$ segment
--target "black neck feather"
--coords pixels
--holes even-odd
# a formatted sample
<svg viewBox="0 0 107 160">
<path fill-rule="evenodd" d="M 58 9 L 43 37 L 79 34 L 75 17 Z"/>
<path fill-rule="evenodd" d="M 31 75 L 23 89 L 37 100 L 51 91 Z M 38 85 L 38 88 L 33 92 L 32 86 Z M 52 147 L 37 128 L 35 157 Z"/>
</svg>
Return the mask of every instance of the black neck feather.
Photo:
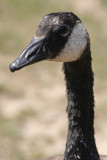
<svg viewBox="0 0 107 160">
<path fill-rule="evenodd" d="M 94 104 L 93 85 L 94 79 L 91 64 L 91 59 L 90 44 L 88 43 L 82 57 L 78 60 L 74 62 L 66 63 L 64 63 L 64 70 L 66 83 L 67 91 L 68 103 L 67 110 L 69 122 L 68 123 L 68 133 L 64 160 L 99 160 L 99 156 L 97 150 L 95 142 L 94 133 Z"/>
</svg>

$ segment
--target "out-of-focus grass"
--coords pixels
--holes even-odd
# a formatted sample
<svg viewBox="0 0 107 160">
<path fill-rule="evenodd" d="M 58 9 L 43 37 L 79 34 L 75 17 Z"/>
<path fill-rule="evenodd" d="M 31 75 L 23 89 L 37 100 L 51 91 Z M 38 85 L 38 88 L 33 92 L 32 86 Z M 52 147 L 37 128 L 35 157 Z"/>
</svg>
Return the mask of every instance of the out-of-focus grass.
<svg viewBox="0 0 107 160">
<path fill-rule="evenodd" d="M 102 4 L 105 6 L 107 6 L 107 1 L 106 0 L 102 0 Z"/>
<path fill-rule="evenodd" d="M 8 93 L 9 89 L 8 88 L 5 84 L 0 84 L 0 92 L 1 94 L 5 94 Z"/>
<path fill-rule="evenodd" d="M 16 116 L 15 118 L 17 123 L 18 122 L 21 121 L 22 122 L 27 119 L 27 118 L 32 117 L 36 115 L 36 111 L 31 107 L 27 107 L 26 105 L 25 109 L 21 110 Z"/>
<path fill-rule="evenodd" d="M 19 149 L 17 145 L 18 143 L 18 142 L 21 138 L 20 133 L 16 126 L 15 125 L 14 121 L 13 121 L 10 119 L 6 117 L 1 113 L 3 112 L 0 112 L 0 158 L 3 159 L 15 159 L 12 157 L 16 156 L 15 153 L 15 152 L 19 152 L 20 148 Z M 21 157 L 21 152 L 20 155 L 19 157 Z"/>
<path fill-rule="evenodd" d="M 8 67 L 11 61 L 15 59 L 24 48 L 30 41 L 32 37 L 36 30 L 41 18 L 46 14 L 51 12 L 62 11 L 72 11 L 76 13 L 74 14 L 80 13 L 79 17 L 80 17 L 83 23 L 86 27 L 89 33 L 91 40 L 91 46 L 93 61 L 93 67 L 95 74 L 95 86 L 96 102 L 96 127 L 98 132 L 102 129 L 100 123 L 104 124 L 106 117 L 107 108 L 106 93 L 107 95 L 106 89 L 107 85 L 106 81 L 107 77 L 107 52 L 107 41 L 106 30 L 107 22 L 101 20 L 107 16 L 97 19 L 91 11 L 84 14 L 75 9 L 72 4 L 70 0 L 62 2 L 61 0 L 57 1 L 47 0 L 44 1 L 40 0 L 31 0 L 33 1 L 25 0 L 1 0 L 0 3 L 0 76 L 1 74 L 0 83 L 0 125 L 0 159 L 7 160 L 34 160 L 45 156 L 49 156 L 56 153 L 56 154 L 64 152 L 64 148 L 67 131 L 67 120 L 65 110 L 66 104 L 66 100 L 63 74 L 60 71 L 62 67 L 60 63 L 48 62 L 43 62 L 28 67 L 18 72 L 11 74 Z M 100 1 L 106 9 L 106 0 Z"/>
</svg>

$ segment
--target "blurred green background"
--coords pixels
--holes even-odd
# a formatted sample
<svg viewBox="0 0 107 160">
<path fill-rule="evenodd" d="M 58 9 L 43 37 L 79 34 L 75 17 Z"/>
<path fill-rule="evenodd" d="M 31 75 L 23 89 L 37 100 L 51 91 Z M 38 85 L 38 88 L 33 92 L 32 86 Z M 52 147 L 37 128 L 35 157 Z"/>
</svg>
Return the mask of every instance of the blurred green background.
<svg viewBox="0 0 107 160">
<path fill-rule="evenodd" d="M 43 157 L 47 157 L 56 154 L 64 153 L 67 130 L 67 115 L 65 111 L 67 106 L 63 72 L 61 72 L 62 65 L 61 63 L 47 62 L 42 62 L 25 68 L 18 72 L 12 73 L 9 70 L 9 65 L 22 51 L 30 41 L 36 30 L 41 18 L 47 13 L 61 11 L 71 11 L 78 15 L 88 30 L 91 40 L 91 46 L 93 61 L 93 67 L 95 78 L 95 83 L 94 87 L 96 104 L 95 111 L 95 118 L 96 140 L 99 152 L 102 154 L 107 154 L 107 0 L 74 0 L 76 1 L 68 0 L 64 1 L 60 0 L 11 0 L 0 0 L 0 76 L 0 140 L 0 160 L 35 160 Z"/>
</svg>

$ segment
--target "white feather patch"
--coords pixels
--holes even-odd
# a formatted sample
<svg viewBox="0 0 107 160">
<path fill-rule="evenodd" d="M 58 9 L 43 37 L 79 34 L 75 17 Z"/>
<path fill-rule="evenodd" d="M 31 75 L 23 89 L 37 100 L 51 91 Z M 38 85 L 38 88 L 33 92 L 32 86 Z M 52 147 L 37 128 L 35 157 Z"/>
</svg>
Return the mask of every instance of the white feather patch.
<svg viewBox="0 0 107 160">
<path fill-rule="evenodd" d="M 59 18 L 58 17 L 54 17 L 52 21 L 52 22 L 54 25 L 58 25 L 59 23 Z"/>
<path fill-rule="evenodd" d="M 74 61 L 80 58 L 86 46 L 87 42 L 88 38 L 89 39 L 87 31 L 86 32 L 85 28 L 82 23 L 77 23 L 68 39 L 67 44 L 66 42 L 65 46 L 61 52 L 53 59 L 50 60 L 61 62 L 67 62 Z"/>
</svg>

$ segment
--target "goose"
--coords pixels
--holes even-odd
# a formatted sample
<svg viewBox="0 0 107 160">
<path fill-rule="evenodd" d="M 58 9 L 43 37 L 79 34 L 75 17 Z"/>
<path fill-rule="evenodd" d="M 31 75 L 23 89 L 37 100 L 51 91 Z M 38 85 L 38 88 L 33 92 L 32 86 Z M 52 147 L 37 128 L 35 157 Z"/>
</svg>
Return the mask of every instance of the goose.
<svg viewBox="0 0 107 160">
<path fill-rule="evenodd" d="M 63 62 L 63 69 L 65 77 L 66 84 L 67 98 L 68 102 L 66 111 L 68 115 L 68 131 L 66 144 L 64 156 L 60 156 L 49 158 L 49 160 L 101 160 L 106 159 L 107 157 L 100 157 L 97 150 L 94 133 L 94 99 L 93 86 L 94 80 L 92 68 L 92 62 L 90 46 L 90 40 L 89 35 L 87 31 L 81 21 L 76 15 L 71 12 L 59 12 L 55 13 L 51 13 L 44 16 L 40 22 L 39 26 L 36 33 L 33 37 L 30 43 L 24 50 L 18 58 L 9 65 L 11 72 L 16 71 L 26 66 L 45 60 L 60 62 Z"/>
</svg>

